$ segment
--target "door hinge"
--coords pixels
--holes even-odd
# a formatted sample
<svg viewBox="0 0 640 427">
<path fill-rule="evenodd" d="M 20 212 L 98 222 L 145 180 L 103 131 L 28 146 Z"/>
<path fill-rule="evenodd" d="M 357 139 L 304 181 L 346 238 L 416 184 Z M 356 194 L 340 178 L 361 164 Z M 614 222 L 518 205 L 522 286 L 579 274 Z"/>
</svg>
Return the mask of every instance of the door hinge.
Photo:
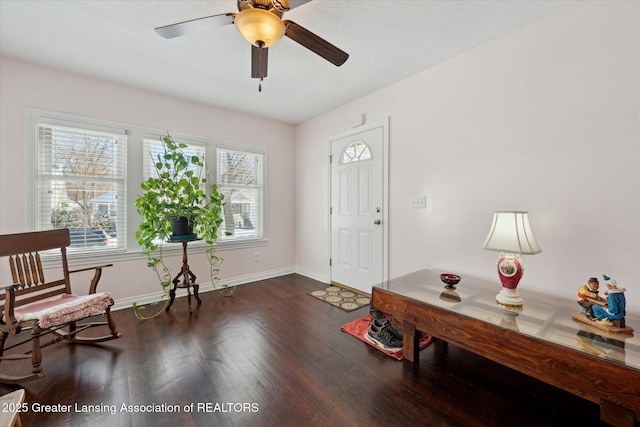
<svg viewBox="0 0 640 427">
<path fill-rule="evenodd" d="M 333 212 L 333 208 L 331 207 L 330 207 L 330 214 L 331 216 Z"/>
<path fill-rule="evenodd" d="M 332 160 L 333 156 L 331 155 L 327 156 L 329 157 L 329 163 L 332 164 Z"/>
<path fill-rule="evenodd" d="M 329 261 L 329 265 L 331 268 L 332 264 L 332 260 L 330 257 Z"/>
</svg>

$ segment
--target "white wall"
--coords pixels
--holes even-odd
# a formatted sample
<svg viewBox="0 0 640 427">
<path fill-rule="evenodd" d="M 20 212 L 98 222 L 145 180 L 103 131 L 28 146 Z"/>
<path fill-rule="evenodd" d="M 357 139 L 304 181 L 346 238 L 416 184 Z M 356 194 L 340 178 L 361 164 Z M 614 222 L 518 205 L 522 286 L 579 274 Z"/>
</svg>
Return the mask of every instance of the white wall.
<svg viewBox="0 0 640 427">
<path fill-rule="evenodd" d="M 24 175 L 28 160 L 25 155 L 25 108 L 29 107 L 89 117 L 221 141 L 265 146 L 268 157 L 268 245 L 259 247 L 218 252 L 225 260 L 219 277 L 229 283 L 291 272 L 295 269 L 294 239 L 295 207 L 294 191 L 295 131 L 294 126 L 210 107 L 39 66 L 6 57 L 0 57 L 0 234 L 29 231 L 28 225 L 27 198 L 31 193 Z M 115 267 L 105 270 L 100 287 L 111 292 L 116 301 L 159 291 L 160 287 L 152 270 L 146 267 L 146 259 L 117 262 Z M 206 284 L 210 282 L 205 254 L 190 256 L 190 264 L 200 283 Z M 0 265 L 0 280 L 7 285 L 9 275 L 7 265 Z M 171 257 L 169 262 L 175 273 L 181 262 L 181 257 Z M 252 254 L 260 251 L 260 262 L 254 262 Z M 213 86 L 202 90 L 216 90 Z"/>
<path fill-rule="evenodd" d="M 543 253 L 523 257 L 527 271 L 519 287 L 574 298 L 578 287 L 591 276 L 610 275 L 627 289 L 627 309 L 640 309 L 640 23 L 640 2 L 585 2 L 511 33 L 434 68 L 297 126 L 297 218 L 296 241 L 298 269 L 318 278 L 328 279 L 327 146 L 329 137 L 347 129 L 350 117 L 361 113 L 371 120 L 390 117 L 390 277 L 395 277 L 427 266 L 494 280 L 499 288 L 494 266 L 498 254 L 481 248 L 495 210 L 529 210 L 533 231 Z M 408 209 L 410 197 L 426 193 L 433 203 L 433 211 Z"/>
</svg>

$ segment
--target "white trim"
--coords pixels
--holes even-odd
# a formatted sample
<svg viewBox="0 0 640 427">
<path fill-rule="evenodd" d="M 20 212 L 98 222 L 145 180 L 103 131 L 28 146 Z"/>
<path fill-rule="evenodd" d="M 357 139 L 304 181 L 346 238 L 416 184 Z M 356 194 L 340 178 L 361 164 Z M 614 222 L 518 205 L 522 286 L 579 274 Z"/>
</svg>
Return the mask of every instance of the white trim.
<svg viewBox="0 0 640 427">
<path fill-rule="evenodd" d="M 383 163 L 383 204 L 384 208 L 383 223 L 383 278 L 382 287 L 387 288 L 389 277 L 389 217 L 390 219 L 389 210 L 389 118 L 387 117 L 382 121 L 383 133 L 383 151 L 385 159 Z"/>
<path fill-rule="evenodd" d="M 305 268 L 300 266 L 296 266 L 295 272 L 298 274 L 323 283 L 328 284 L 330 283 L 330 278 L 326 275 L 321 274 Z"/>
<path fill-rule="evenodd" d="M 228 287 L 241 285 L 296 273 L 294 266 L 249 275 L 239 276 L 234 278 L 222 280 L 216 285 L 217 290 L 225 286 Z M 133 302 L 139 306 L 152 303 L 157 301 L 163 296 L 163 292 L 159 292 L 126 298 L 116 301 L 110 310 L 114 311 L 132 308 Z M 199 294 L 215 291 L 211 282 L 205 284 L 201 284 L 199 290 Z M 187 296 L 187 289 L 181 288 L 176 291 L 176 298 L 182 298 Z"/>
</svg>

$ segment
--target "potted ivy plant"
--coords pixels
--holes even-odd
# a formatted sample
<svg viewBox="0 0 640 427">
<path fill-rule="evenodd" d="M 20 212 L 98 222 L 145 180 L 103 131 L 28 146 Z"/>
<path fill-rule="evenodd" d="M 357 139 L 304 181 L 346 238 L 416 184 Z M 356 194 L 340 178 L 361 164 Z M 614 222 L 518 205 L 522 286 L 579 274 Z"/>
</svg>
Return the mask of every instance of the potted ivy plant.
<svg viewBox="0 0 640 427">
<path fill-rule="evenodd" d="M 144 319 L 154 317 L 167 307 L 172 275 L 163 258 L 163 242 L 191 240 L 196 238 L 204 240 L 207 257 L 211 266 L 211 277 L 214 287 L 219 280 L 217 276 L 222 259 L 215 255 L 213 245 L 218 237 L 218 230 L 223 221 L 223 195 L 218 192 L 216 184 L 209 184 L 206 176 L 205 161 L 197 155 L 188 153 L 187 144 L 175 142 L 171 135 L 161 136 L 162 150 L 156 154 L 151 153 L 155 173 L 141 184 L 142 194 L 138 196 L 135 203 L 137 211 L 143 218 L 136 233 L 136 239 L 148 258 L 148 266 L 154 269 L 164 290 L 163 299 L 151 305 L 157 306 L 159 302 L 165 301 L 153 316 L 146 316 L 141 311 L 147 307 L 134 305 L 134 310 L 139 318 Z"/>
</svg>

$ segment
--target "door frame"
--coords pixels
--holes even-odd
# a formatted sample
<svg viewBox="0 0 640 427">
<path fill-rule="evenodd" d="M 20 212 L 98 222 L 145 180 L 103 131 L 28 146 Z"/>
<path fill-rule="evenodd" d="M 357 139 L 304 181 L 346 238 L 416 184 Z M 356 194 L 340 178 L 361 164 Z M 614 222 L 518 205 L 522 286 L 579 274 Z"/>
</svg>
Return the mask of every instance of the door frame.
<svg viewBox="0 0 640 427">
<path fill-rule="evenodd" d="M 383 153 L 382 166 L 383 181 L 382 186 L 382 214 L 381 218 L 382 224 L 382 288 L 387 288 L 389 277 L 389 258 L 388 254 L 389 242 L 389 117 L 354 127 L 348 130 L 332 136 L 328 140 L 328 153 L 327 157 L 328 177 L 327 201 L 328 205 L 326 210 L 327 214 L 328 232 L 328 246 L 327 251 L 329 255 L 327 262 L 329 265 L 329 283 L 333 282 L 331 261 L 332 255 L 332 217 L 331 213 L 332 191 L 332 164 L 331 160 L 332 150 L 332 145 L 335 140 L 341 139 L 352 136 L 378 128 L 382 128 L 382 149 Z"/>
</svg>

